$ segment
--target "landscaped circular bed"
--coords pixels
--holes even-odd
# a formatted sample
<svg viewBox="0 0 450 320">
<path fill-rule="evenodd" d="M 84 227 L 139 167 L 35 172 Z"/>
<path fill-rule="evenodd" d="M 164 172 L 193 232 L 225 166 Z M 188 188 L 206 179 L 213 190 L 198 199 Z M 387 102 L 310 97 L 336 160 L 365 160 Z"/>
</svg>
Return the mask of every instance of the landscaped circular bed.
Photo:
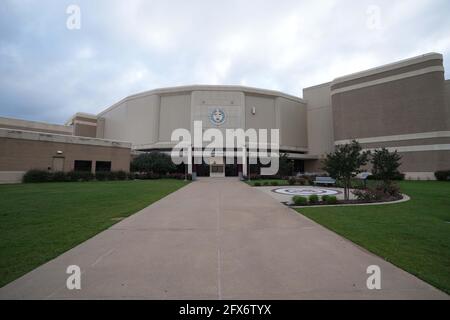
<svg viewBox="0 0 450 320">
<path fill-rule="evenodd" d="M 385 190 L 383 191 L 379 189 L 357 189 L 351 190 L 351 198 L 345 199 L 342 191 L 334 189 L 317 187 L 312 186 L 308 187 L 288 187 L 273 189 L 272 192 L 283 195 L 292 196 L 291 201 L 284 201 L 283 203 L 290 206 L 301 207 L 321 206 L 332 205 L 352 205 L 375 204 L 389 203 L 404 200 L 410 200 L 407 196 L 402 194 L 396 190 L 391 194 Z"/>
</svg>

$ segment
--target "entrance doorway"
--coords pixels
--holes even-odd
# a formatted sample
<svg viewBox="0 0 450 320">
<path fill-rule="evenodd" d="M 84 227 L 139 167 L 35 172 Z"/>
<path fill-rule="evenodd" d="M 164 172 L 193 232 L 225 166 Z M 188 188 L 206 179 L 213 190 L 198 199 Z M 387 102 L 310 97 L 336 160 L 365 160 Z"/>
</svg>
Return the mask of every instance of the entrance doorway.
<svg viewBox="0 0 450 320">
<path fill-rule="evenodd" d="M 210 164 L 210 177 L 225 177 L 225 165 L 223 159 L 223 157 L 211 157 L 209 162 Z"/>
<path fill-rule="evenodd" d="M 63 157 L 53 157 L 52 170 L 54 172 L 60 172 L 64 171 L 64 164 L 65 158 Z"/>
</svg>

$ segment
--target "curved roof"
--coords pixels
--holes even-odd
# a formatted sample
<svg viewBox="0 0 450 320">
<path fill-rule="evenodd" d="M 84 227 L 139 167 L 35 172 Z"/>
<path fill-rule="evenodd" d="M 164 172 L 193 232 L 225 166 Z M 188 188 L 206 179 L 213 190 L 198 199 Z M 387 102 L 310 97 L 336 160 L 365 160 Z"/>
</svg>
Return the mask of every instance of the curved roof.
<svg viewBox="0 0 450 320">
<path fill-rule="evenodd" d="M 201 91 L 240 91 L 246 93 L 265 95 L 279 97 L 281 97 L 299 102 L 306 103 L 306 100 L 296 96 L 291 95 L 278 91 L 244 86 L 236 85 L 189 85 L 185 86 L 180 86 L 161 88 L 151 90 L 131 95 L 121 100 L 98 114 L 99 116 L 128 100 L 140 98 L 147 96 L 159 94 L 169 94 L 186 92 Z"/>
</svg>

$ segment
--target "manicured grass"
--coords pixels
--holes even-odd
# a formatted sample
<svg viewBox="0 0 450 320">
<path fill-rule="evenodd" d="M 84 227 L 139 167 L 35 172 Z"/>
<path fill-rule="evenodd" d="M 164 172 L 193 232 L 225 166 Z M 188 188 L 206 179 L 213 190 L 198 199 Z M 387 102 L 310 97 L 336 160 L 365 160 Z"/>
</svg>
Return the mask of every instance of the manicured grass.
<svg viewBox="0 0 450 320">
<path fill-rule="evenodd" d="M 188 183 L 180 180 L 148 180 L 144 181 L 123 181 L 101 182 L 30 184 L 18 185 L 0 185 L 0 287 L 15 279 L 88 239 L 118 222 L 122 218 L 131 215 Z"/>
<path fill-rule="evenodd" d="M 400 185 L 403 193 L 408 194 L 412 199 L 408 202 L 396 204 L 375 206 L 308 208 L 302 208 L 297 210 L 306 216 L 343 236 L 403 269 L 411 273 L 450 294 L 450 183 L 434 181 L 402 181 Z"/>
<path fill-rule="evenodd" d="M 288 181 L 287 180 L 279 179 L 260 179 L 258 180 L 249 180 L 251 181 L 246 180 L 245 182 L 250 185 L 253 186 L 255 186 L 256 181 L 257 182 L 261 184 L 261 186 L 264 186 L 265 181 L 266 182 L 270 183 L 269 184 L 270 187 L 272 182 L 277 182 L 279 186 L 286 186 L 288 185 Z"/>
</svg>

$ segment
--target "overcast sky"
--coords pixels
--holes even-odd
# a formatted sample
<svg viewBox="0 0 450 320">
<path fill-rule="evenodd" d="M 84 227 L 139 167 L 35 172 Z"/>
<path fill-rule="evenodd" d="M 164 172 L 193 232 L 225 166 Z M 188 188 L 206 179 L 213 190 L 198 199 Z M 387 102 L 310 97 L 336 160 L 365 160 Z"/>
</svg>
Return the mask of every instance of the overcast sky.
<svg viewBox="0 0 450 320">
<path fill-rule="evenodd" d="M 302 96 L 302 88 L 330 81 L 336 77 L 432 51 L 443 53 L 446 70 L 450 70 L 450 0 L 364 1 L 323 0 L 307 1 L 294 0 L 226 1 L 167 0 L 163 1 L 137 0 L 71 0 L 1 0 L 0 11 L 0 116 L 15 117 L 32 120 L 62 123 L 75 112 L 97 113 L 128 95 L 160 87 L 194 84 L 237 84 L 277 90 L 298 96 Z M 71 4 L 78 5 L 81 11 L 80 29 L 69 29 L 66 22 L 77 22 L 66 11 Z"/>
</svg>

